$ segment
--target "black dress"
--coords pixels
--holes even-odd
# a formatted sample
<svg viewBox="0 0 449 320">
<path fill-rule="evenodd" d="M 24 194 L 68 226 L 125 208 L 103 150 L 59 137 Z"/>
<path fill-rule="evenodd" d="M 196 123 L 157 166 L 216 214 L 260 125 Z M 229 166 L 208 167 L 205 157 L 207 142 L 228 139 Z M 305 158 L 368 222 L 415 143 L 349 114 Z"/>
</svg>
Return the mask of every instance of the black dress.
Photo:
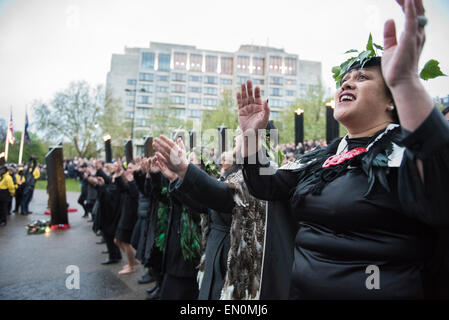
<svg viewBox="0 0 449 320">
<path fill-rule="evenodd" d="M 366 175 L 360 166 L 351 167 L 325 185 L 320 194 L 307 194 L 299 201 L 294 192 L 301 178 L 301 170 L 291 171 L 279 170 L 273 175 L 259 175 L 260 164 L 244 165 L 245 180 L 252 194 L 258 198 L 290 204 L 290 208 L 278 213 L 291 215 L 290 219 L 298 223 L 293 249 L 293 265 L 290 283 L 290 299 L 413 299 L 431 296 L 428 275 L 437 269 L 430 270 L 430 262 L 435 262 L 435 257 L 439 255 L 438 270 L 449 271 L 447 263 L 447 244 L 442 243 L 438 228 L 445 228 L 447 234 L 449 219 L 444 189 L 449 177 L 449 125 L 436 108 L 420 127 L 412 134 L 405 132 L 403 143 L 406 148 L 399 166 L 386 168 L 390 193 L 379 183 L 375 183 L 371 192 L 366 195 L 370 186 Z M 373 265 L 377 267 L 380 275 L 380 288 L 369 289 L 367 283 Z M 424 184 L 420 180 L 415 162 L 416 158 L 424 160 Z M 360 146 L 361 141 L 348 141 L 350 148 Z M 430 285 L 432 292 L 435 286 Z"/>
<path fill-rule="evenodd" d="M 116 239 L 125 243 L 130 243 L 132 234 L 137 218 L 138 194 L 138 190 L 135 181 L 131 181 L 126 186 L 123 182 L 120 176 L 116 181 L 122 193 L 122 204 L 120 218 L 115 236 Z"/>
</svg>

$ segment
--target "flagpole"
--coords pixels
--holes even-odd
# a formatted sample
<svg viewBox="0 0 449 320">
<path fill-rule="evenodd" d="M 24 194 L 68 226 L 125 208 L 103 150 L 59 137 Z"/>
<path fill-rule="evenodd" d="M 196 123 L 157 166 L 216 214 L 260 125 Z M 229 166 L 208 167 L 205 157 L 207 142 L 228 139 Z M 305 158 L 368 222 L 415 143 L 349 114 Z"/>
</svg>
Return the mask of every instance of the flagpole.
<svg viewBox="0 0 449 320">
<path fill-rule="evenodd" d="M 22 163 L 23 147 L 24 141 L 24 137 L 26 122 L 26 114 L 25 112 L 25 117 L 24 128 L 21 135 L 21 140 L 20 144 L 19 155 L 18 164 L 20 164 Z"/>
<path fill-rule="evenodd" d="M 5 157 L 5 162 L 7 161 L 8 155 L 9 141 L 8 137 L 9 133 L 9 124 L 8 126 L 6 136 L 4 157 Z"/>
</svg>

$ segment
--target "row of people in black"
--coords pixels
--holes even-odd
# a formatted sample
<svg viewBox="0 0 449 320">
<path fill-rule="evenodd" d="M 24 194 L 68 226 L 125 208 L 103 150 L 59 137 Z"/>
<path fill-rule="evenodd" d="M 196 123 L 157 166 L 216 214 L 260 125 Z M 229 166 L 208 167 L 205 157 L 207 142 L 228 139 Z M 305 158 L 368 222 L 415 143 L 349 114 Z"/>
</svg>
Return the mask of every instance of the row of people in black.
<svg viewBox="0 0 449 320">
<path fill-rule="evenodd" d="M 149 271 L 140 280 L 145 283 L 144 279 L 155 281 L 155 286 L 148 288 L 148 299 L 184 299 L 257 298 L 259 293 L 265 214 L 265 205 L 242 190 L 243 177 L 240 168 L 234 164 L 232 152 L 223 153 L 220 169 L 211 161 L 205 161 L 192 152 L 188 158 L 195 169 L 182 181 L 158 162 L 156 158 L 137 158 L 133 163 L 125 164 L 118 160 L 111 166 L 99 161 L 87 165 L 82 171 L 82 182 L 84 186 L 80 200 L 87 213 L 92 213 L 93 231 L 102 233 L 109 256 L 104 264 L 118 263 L 125 254 L 128 262 L 118 274 L 135 273 L 137 264 L 141 264 Z M 209 188 L 196 189 L 195 179 L 203 179 Z M 253 213 L 248 215 L 245 210 Z"/>
</svg>

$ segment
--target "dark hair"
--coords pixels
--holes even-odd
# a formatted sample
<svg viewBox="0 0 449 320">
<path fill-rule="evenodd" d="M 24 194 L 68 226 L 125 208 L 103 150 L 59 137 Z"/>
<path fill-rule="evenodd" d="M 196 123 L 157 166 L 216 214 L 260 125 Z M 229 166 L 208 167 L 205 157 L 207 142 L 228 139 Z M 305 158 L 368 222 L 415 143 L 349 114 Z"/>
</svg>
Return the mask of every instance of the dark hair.
<svg viewBox="0 0 449 320">
<path fill-rule="evenodd" d="M 373 57 L 365 62 L 363 65 L 363 68 L 372 67 L 377 67 L 381 68 L 381 57 Z M 343 77 L 348 73 L 353 70 L 362 68 L 362 65 L 359 61 L 353 64 L 343 76 Z M 395 104 L 392 94 L 390 90 L 384 81 L 387 98 L 388 97 L 393 103 L 394 106 Z M 398 123 L 399 125 L 399 119 L 396 107 L 392 112 L 393 119 L 394 123 Z M 383 76 L 381 72 L 382 78 Z"/>
<path fill-rule="evenodd" d="M 447 115 L 445 114 L 449 113 L 449 106 L 447 107 L 446 108 L 442 110 L 443 115 Z"/>
</svg>

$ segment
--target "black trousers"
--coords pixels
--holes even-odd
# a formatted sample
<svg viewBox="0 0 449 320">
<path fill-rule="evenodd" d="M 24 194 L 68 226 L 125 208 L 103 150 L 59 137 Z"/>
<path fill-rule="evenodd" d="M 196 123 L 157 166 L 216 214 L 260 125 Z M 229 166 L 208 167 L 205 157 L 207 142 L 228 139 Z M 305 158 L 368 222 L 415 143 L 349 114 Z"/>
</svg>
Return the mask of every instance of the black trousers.
<svg viewBox="0 0 449 320">
<path fill-rule="evenodd" d="M 103 234 L 109 254 L 109 259 L 112 260 L 118 260 L 122 258 L 121 253 L 119 248 L 114 242 L 114 236 Z"/>
<path fill-rule="evenodd" d="M 7 200 L 0 200 L 0 223 L 3 223 L 3 221 L 6 225 L 7 221 L 8 207 L 9 203 Z"/>
<path fill-rule="evenodd" d="M 15 212 L 19 212 L 19 205 L 20 207 L 22 202 L 23 196 L 23 190 L 18 189 L 16 192 L 15 197 Z"/>
<path fill-rule="evenodd" d="M 81 193 L 80 197 L 78 199 L 78 203 L 83 207 L 84 211 L 84 215 L 87 215 L 88 213 L 88 211 L 85 204 L 86 197 L 85 193 Z"/>
</svg>

